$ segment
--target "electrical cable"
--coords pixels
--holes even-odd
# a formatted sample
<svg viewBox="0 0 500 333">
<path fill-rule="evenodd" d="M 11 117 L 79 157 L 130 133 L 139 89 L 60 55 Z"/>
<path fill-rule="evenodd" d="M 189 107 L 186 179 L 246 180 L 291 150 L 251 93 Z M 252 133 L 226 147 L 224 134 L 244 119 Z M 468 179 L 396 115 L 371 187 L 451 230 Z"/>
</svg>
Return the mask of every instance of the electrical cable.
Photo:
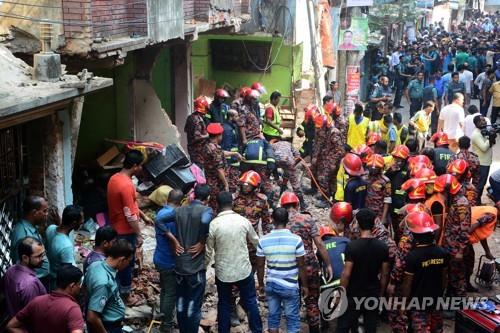
<svg viewBox="0 0 500 333">
<path fill-rule="evenodd" d="M 320 193 L 331 206 L 333 203 L 331 199 L 325 194 L 319 185 L 311 170 L 307 164 L 307 163 L 303 158 L 299 156 L 299 158 L 303 163 L 303 164 L 307 171 L 312 181 L 313 181 L 317 188 Z"/>
</svg>

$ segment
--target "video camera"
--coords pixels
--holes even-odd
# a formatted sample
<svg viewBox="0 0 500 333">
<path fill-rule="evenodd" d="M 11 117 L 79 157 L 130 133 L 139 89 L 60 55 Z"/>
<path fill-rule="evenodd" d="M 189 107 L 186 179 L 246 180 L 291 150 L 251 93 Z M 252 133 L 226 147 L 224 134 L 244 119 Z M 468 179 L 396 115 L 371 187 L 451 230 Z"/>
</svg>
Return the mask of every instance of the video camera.
<svg viewBox="0 0 500 333">
<path fill-rule="evenodd" d="M 497 123 L 490 125 L 489 125 L 484 128 L 481 129 L 481 134 L 485 137 L 489 137 L 496 134 L 500 133 L 500 124 L 495 124 Z"/>
</svg>

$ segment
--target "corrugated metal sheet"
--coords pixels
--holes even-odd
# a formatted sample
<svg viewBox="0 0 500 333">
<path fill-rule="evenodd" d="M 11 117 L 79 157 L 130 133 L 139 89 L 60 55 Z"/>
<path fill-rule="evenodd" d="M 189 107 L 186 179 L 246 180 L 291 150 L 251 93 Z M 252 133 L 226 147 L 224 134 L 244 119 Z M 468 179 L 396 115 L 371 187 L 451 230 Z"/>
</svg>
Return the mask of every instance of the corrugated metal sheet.
<svg viewBox="0 0 500 333">
<path fill-rule="evenodd" d="M 184 36 L 184 19 L 183 0 L 148 0 L 148 37 L 154 42 L 164 42 L 171 39 L 182 37 Z"/>
</svg>

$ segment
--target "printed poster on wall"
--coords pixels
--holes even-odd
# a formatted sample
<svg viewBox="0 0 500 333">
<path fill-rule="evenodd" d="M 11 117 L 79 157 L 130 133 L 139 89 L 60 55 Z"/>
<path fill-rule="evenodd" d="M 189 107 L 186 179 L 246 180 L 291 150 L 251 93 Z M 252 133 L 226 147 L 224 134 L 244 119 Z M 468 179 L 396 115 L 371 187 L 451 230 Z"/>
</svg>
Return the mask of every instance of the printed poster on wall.
<svg viewBox="0 0 500 333">
<path fill-rule="evenodd" d="M 353 112 L 355 103 L 359 101 L 359 94 L 361 83 L 360 66 L 354 66 L 350 65 L 346 67 L 346 101 L 345 106 L 347 114 L 351 114 Z"/>
<path fill-rule="evenodd" d="M 340 8 L 336 7 L 331 7 L 330 12 L 330 13 L 332 20 L 332 27 L 331 25 L 332 33 L 332 42 L 333 48 L 334 50 L 338 50 L 339 37 L 340 23 L 341 19 L 340 18 Z"/>
<path fill-rule="evenodd" d="M 354 7 L 369 6 L 373 6 L 373 0 L 347 0 L 346 5 L 346 7 Z"/>
<path fill-rule="evenodd" d="M 360 17 L 350 17 L 343 20 L 341 25 L 341 29 L 339 35 L 339 41 L 338 50 L 354 50 L 363 51 L 367 49 L 369 30 L 368 22 L 368 18 Z"/>
</svg>

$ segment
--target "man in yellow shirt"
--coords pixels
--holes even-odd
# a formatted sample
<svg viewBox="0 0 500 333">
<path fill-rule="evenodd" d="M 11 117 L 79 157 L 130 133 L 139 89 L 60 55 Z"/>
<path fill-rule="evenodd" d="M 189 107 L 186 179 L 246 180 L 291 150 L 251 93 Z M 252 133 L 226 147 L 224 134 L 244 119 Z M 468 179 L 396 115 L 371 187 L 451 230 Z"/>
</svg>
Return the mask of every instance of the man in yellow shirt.
<svg viewBox="0 0 500 333">
<path fill-rule="evenodd" d="M 348 126 L 347 143 L 351 148 L 355 148 L 362 144 L 366 144 L 366 139 L 370 118 L 363 116 L 363 107 L 360 103 L 355 104 L 353 115 L 352 113 L 348 119 Z"/>
<path fill-rule="evenodd" d="M 427 101 L 424 105 L 424 109 L 419 111 L 410 119 L 409 124 L 415 128 L 416 132 L 416 138 L 418 143 L 419 151 L 425 147 L 425 141 L 429 133 L 428 133 L 431 122 L 431 115 L 435 107 L 435 103 L 432 101 Z"/>
<path fill-rule="evenodd" d="M 492 85 L 489 90 L 493 97 L 492 109 L 491 114 L 490 121 L 491 119 L 491 124 L 495 124 L 499 113 L 500 111 L 500 81 L 495 81 Z"/>
</svg>

